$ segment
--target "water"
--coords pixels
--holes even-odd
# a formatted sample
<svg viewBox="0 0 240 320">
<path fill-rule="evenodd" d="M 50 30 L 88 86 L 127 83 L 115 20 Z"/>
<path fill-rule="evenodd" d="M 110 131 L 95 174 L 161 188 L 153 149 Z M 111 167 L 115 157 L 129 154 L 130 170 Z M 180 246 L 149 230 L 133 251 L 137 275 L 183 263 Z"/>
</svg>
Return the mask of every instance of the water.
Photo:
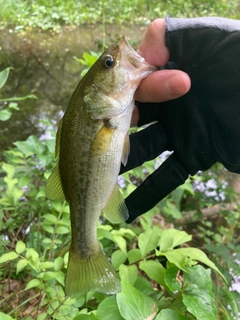
<svg viewBox="0 0 240 320">
<path fill-rule="evenodd" d="M 55 123 L 60 119 L 60 114 L 64 111 L 73 92 L 80 78 L 80 72 L 83 67 L 73 58 L 75 56 L 79 58 L 84 51 L 102 51 L 103 33 L 102 26 L 85 26 L 78 29 L 72 29 L 66 28 L 59 33 L 43 32 L 30 32 L 26 34 L 15 34 L 10 30 L 4 30 L 0 31 L 0 70 L 10 66 L 14 68 L 10 73 L 9 79 L 6 85 L 0 92 L 0 98 L 16 96 L 23 96 L 32 93 L 38 97 L 38 100 L 29 99 L 19 103 L 20 111 L 15 111 L 11 119 L 5 122 L 0 122 L 0 150 L 4 150 L 11 146 L 12 142 L 19 140 L 25 140 L 29 135 L 34 134 L 40 136 L 46 129 L 46 125 L 39 125 L 40 119 L 50 119 Z M 117 26 L 106 26 L 106 31 L 105 40 L 108 45 L 117 42 L 122 35 L 126 35 L 130 41 L 132 45 L 136 48 L 142 37 L 144 32 L 144 28 L 137 26 Z"/>
</svg>

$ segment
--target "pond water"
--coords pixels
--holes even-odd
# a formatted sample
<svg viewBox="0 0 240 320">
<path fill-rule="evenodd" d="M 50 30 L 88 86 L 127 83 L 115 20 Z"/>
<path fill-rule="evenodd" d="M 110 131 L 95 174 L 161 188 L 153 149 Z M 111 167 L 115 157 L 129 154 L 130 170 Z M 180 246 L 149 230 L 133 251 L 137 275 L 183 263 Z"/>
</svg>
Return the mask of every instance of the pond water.
<svg viewBox="0 0 240 320">
<path fill-rule="evenodd" d="M 83 52 L 96 51 L 102 51 L 103 33 L 106 43 L 109 45 L 117 42 L 122 35 L 126 35 L 135 49 L 140 41 L 146 28 L 134 25 L 126 26 L 117 26 L 112 25 L 106 26 L 104 34 L 102 26 L 95 25 L 93 26 L 86 26 L 76 29 L 67 28 L 58 33 L 46 32 L 29 32 L 25 34 L 17 34 L 12 32 L 12 30 L 4 30 L 0 31 L 0 70 L 10 66 L 14 68 L 10 73 L 7 83 L 0 92 L 0 98 L 4 98 L 16 96 L 23 96 L 32 93 L 36 95 L 38 99 L 29 99 L 18 103 L 21 111 L 14 111 L 12 118 L 4 122 L 0 122 L 0 151 L 4 150 L 10 146 L 14 141 L 26 139 L 29 135 L 34 134 L 40 136 L 46 129 L 46 124 L 39 125 L 41 119 L 50 119 L 55 123 L 59 120 L 61 113 L 65 110 L 72 93 L 77 85 L 82 67 L 74 58 L 74 56 L 80 58 Z"/>
</svg>

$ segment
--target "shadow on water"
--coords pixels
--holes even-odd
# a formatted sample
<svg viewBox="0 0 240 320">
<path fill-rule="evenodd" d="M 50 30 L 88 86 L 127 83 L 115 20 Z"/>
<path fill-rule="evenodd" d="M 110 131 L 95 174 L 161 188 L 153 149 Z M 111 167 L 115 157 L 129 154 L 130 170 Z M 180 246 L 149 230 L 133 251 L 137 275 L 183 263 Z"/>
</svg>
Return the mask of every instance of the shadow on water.
<svg viewBox="0 0 240 320">
<path fill-rule="evenodd" d="M 44 125 L 40 125 L 40 121 L 44 119 L 50 119 L 55 123 L 60 119 L 61 112 L 65 110 L 69 100 L 80 78 L 80 74 L 82 67 L 73 57 L 80 57 L 86 51 L 102 51 L 103 34 L 102 30 L 102 26 L 85 26 L 78 29 L 65 29 L 60 33 L 55 34 L 48 32 L 30 32 L 24 35 L 12 33 L 11 30 L 4 30 L 0 31 L 0 70 L 10 66 L 14 68 L 10 73 L 9 79 L 6 84 L 0 92 L 0 98 L 6 98 L 16 96 L 23 96 L 32 93 L 38 97 L 38 100 L 28 99 L 19 103 L 20 111 L 14 111 L 11 119 L 4 122 L 0 122 L 0 150 L 6 150 L 14 141 L 21 140 L 25 140 L 29 135 L 34 134 L 39 136 L 45 132 L 46 128 Z M 122 35 L 126 35 L 135 48 L 143 36 L 144 28 L 136 26 L 125 27 L 121 26 L 112 26 L 106 26 L 106 37 L 105 41 L 109 45 L 116 42 Z"/>
</svg>

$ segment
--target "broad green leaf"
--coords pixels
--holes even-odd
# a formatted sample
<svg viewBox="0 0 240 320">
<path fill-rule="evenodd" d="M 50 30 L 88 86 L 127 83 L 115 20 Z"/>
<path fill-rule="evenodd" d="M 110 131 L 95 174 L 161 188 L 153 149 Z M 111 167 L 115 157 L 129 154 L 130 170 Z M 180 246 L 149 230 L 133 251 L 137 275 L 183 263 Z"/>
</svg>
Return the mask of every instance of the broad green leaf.
<svg viewBox="0 0 240 320">
<path fill-rule="evenodd" d="M 12 316 L 6 314 L 2 312 L 0 312 L 0 319 L 3 320 L 15 320 L 15 319 L 11 317 Z"/>
<path fill-rule="evenodd" d="M 217 311 L 215 299 L 212 291 L 212 287 L 211 270 L 198 265 L 193 268 L 194 272 L 190 274 L 184 274 L 184 285 L 185 289 L 183 295 L 183 302 L 189 312 L 194 315 L 197 319 L 212 320 L 217 320 Z"/>
<path fill-rule="evenodd" d="M 115 251 L 114 251 L 111 257 L 111 261 L 115 270 L 117 270 L 121 264 L 122 264 L 126 261 L 126 257 L 127 258 L 125 253 L 121 250 L 117 250 Z"/>
<path fill-rule="evenodd" d="M 176 250 L 171 250 L 164 252 L 160 252 L 156 250 L 156 255 L 159 256 L 165 256 L 168 260 L 170 262 L 176 266 L 183 271 L 188 272 L 192 272 L 192 266 L 196 264 L 196 261 L 193 260 L 186 256 L 181 252 L 177 251 L 180 249 L 174 249 Z"/>
<path fill-rule="evenodd" d="M 18 254 L 15 252 L 10 252 L 3 254 L 0 258 L 0 263 L 4 263 L 8 261 L 14 260 L 18 258 Z"/>
<path fill-rule="evenodd" d="M 117 294 L 117 301 L 120 313 L 123 318 L 129 320 L 145 320 L 149 317 L 153 315 L 157 312 L 157 306 L 155 301 L 146 295 L 142 293 L 135 288 L 130 284 L 122 280 L 122 291 Z"/>
<path fill-rule="evenodd" d="M 10 119 L 12 115 L 12 112 L 11 111 L 7 109 L 2 109 L 4 110 L 0 110 L 0 120 L 2 121 L 6 121 Z"/>
<path fill-rule="evenodd" d="M 165 276 L 164 278 L 165 282 L 169 288 L 172 292 L 179 291 L 181 290 L 181 288 L 180 284 L 176 278 L 179 271 L 180 270 L 176 267 L 175 266 L 168 268 L 166 271 Z"/>
<path fill-rule="evenodd" d="M 224 276 L 216 266 L 207 256 L 204 252 L 199 249 L 195 248 L 179 248 L 181 249 L 176 249 L 179 253 L 183 254 L 185 257 L 189 257 L 193 260 L 196 260 L 201 262 L 208 266 L 219 273 L 223 278 L 226 282 L 226 280 Z"/>
<path fill-rule="evenodd" d="M 125 254 L 126 256 L 127 254 L 127 244 L 125 239 L 121 236 L 117 234 L 113 234 L 113 237 L 115 241 L 119 247 Z"/>
<path fill-rule="evenodd" d="M 136 266 L 135 265 L 129 266 L 123 265 L 122 263 L 119 268 L 119 275 L 121 279 L 133 285 L 137 279 L 138 275 L 138 270 Z"/>
<path fill-rule="evenodd" d="M 28 260 L 24 259 L 20 259 L 22 260 L 18 261 L 16 268 L 17 270 L 17 274 L 21 271 L 29 264 Z"/>
<path fill-rule="evenodd" d="M 98 320 L 123 320 L 123 319 L 119 311 L 115 296 L 111 296 L 104 299 L 99 305 L 97 309 L 97 316 Z"/>
<path fill-rule="evenodd" d="M 43 269 L 49 269 L 53 267 L 54 265 L 55 264 L 51 261 L 44 261 L 46 262 L 41 262 L 40 264 L 40 268 Z"/>
<path fill-rule="evenodd" d="M 8 106 L 10 109 L 17 110 L 17 111 L 21 109 L 19 108 L 17 103 L 15 102 L 11 102 L 11 104 L 10 102 Z"/>
<path fill-rule="evenodd" d="M 2 169 L 6 172 L 9 179 L 12 179 L 15 173 L 15 167 L 13 165 L 5 163 L 6 162 L 3 162 L 2 167 Z"/>
<path fill-rule="evenodd" d="M 139 235 L 138 240 L 138 245 L 140 249 L 143 258 L 144 257 L 145 257 L 147 253 L 148 253 L 156 248 L 158 244 L 160 236 L 159 235 L 155 230 L 151 229 L 147 229 L 147 230 Z"/>
<path fill-rule="evenodd" d="M 147 279 L 140 276 L 138 276 L 136 282 L 134 283 L 134 287 L 139 291 L 147 295 L 149 295 L 155 293 L 155 291 L 150 283 Z"/>
<path fill-rule="evenodd" d="M 160 312 L 154 320 L 189 320 L 191 319 L 187 317 L 174 310 L 168 309 L 164 309 L 160 311 Z"/>
<path fill-rule="evenodd" d="M 130 249 L 132 250 L 128 251 L 128 258 L 129 264 L 132 264 L 142 259 L 142 255 L 140 250 L 138 249 Z"/>
<path fill-rule="evenodd" d="M 28 290 L 32 288 L 36 287 L 43 284 L 41 282 L 39 279 L 32 279 L 27 285 L 25 289 L 26 290 Z"/>
<path fill-rule="evenodd" d="M 54 269 L 57 271 L 61 270 L 62 266 L 63 266 L 64 262 L 62 257 L 57 257 L 54 261 Z"/>
<path fill-rule="evenodd" d="M 70 232 L 69 228 L 68 228 L 64 226 L 57 226 L 56 231 L 57 234 L 68 234 Z"/>
<path fill-rule="evenodd" d="M 139 265 L 139 268 L 145 272 L 149 278 L 155 281 L 159 284 L 165 287 L 166 287 L 166 284 L 164 278 L 165 276 L 166 270 L 158 261 L 150 260 L 148 261 L 141 261 Z"/>
<path fill-rule="evenodd" d="M 4 86 L 8 78 L 10 69 L 14 69 L 11 67 L 7 67 L 9 68 L 6 68 L 0 72 L 0 89 Z"/>
<path fill-rule="evenodd" d="M 175 247 L 180 245 L 191 240 L 192 238 L 192 236 L 187 234 L 185 231 L 181 231 L 174 229 L 167 229 L 162 232 L 161 237 L 159 243 L 161 253 L 162 252 L 172 249 Z"/>
<path fill-rule="evenodd" d="M 51 214 L 46 214 L 43 216 L 45 219 L 44 223 L 49 224 L 56 224 L 58 221 L 57 217 L 55 215 Z"/>
<path fill-rule="evenodd" d="M 25 243 L 20 240 L 19 240 L 16 245 L 15 251 L 16 249 L 17 254 L 21 254 L 25 249 L 26 247 Z"/>
<path fill-rule="evenodd" d="M 44 229 L 45 230 L 50 233 L 53 234 L 54 232 L 54 228 L 53 227 L 49 225 L 44 224 L 42 225 Z"/>
</svg>

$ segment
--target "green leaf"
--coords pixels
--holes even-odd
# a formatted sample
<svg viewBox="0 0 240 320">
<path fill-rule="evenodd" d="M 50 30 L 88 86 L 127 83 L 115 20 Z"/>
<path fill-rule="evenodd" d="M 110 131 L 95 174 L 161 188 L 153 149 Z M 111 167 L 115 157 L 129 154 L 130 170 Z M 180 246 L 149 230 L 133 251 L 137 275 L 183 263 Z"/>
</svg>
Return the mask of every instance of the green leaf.
<svg viewBox="0 0 240 320">
<path fill-rule="evenodd" d="M 125 254 L 127 257 L 127 247 L 126 240 L 121 236 L 117 234 L 113 234 L 113 237 L 115 241 L 119 247 Z"/>
<path fill-rule="evenodd" d="M 59 234 L 68 234 L 70 232 L 69 228 L 68 228 L 64 226 L 58 226 L 56 229 L 56 233 Z"/>
<path fill-rule="evenodd" d="M 21 97 L 15 97 L 0 99 L 0 102 L 4 102 L 15 101 L 20 101 L 28 99 L 37 99 L 37 96 L 33 94 L 31 94 Z"/>
<path fill-rule="evenodd" d="M 169 250 L 186 242 L 191 241 L 192 237 L 192 236 L 187 234 L 185 231 L 181 231 L 174 229 L 167 229 L 162 231 L 161 237 L 159 243 L 161 253 L 162 252 Z"/>
<path fill-rule="evenodd" d="M 133 320 L 146 320 L 149 316 L 154 315 L 157 311 L 157 306 L 154 300 L 139 291 L 130 284 L 122 280 L 122 291 L 117 294 L 117 301 L 119 309 L 121 315 L 124 319 Z"/>
<path fill-rule="evenodd" d="M 64 262 L 62 257 L 57 257 L 54 261 L 54 269 L 57 271 L 61 270 L 62 266 L 63 266 Z"/>
<path fill-rule="evenodd" d="M 0 110 L 0 120 L 2 121 L 6 121 L 10 119 L 12 115 L 12 112 L 11 111 L 7 109 L 2 109 L 4 110 Z"/>
<path fill-rule="evenodd" d="M 147 279 L 140 276 L 139 275 L 134 285 L 135 288 L 139 291 L 147 295 L 151 295 L 151 294 L 155 293 L 155 291 L 150 283 Z"/>
<path fill-rule="evenodd" d="M 18 111 L 21 109 L 19 108 L 17 103 L 16 102 L 12 102 L 10 103 L 9 103 L 8 107 L 11 109 Z"/>
<path fill-rule="evenodd" d="M 123 265 L 122 263 L 119 268 L 119 275 L 121 279 L 133 285 L 137 279 L 138 275 L 138 270 L 136 266 L 135 265 L 129 266 Z"/>
<path fill-rule="evenodd" d="M 0 312 L 0 319 L 3 320 L 15 320 L 15 319 L 11 317 L 12 316 L 6 314 L 2 312 Z"/>
<path fill-rule="evenodd" d="M 114 268 L 116 271 L 119 267 L 119 266 L 125 262 L 127 257 L 126 258 L 126 254 L 121 250 L 117 250 L 115 251 L 114 251 L 111 257 L 111 261 Z"/>
<path fill-rule="evenodd" d="M 129 264 L 132 264 L 142 259 L 142 255 L 140 250 L 138 249 L 133 249 L 129 251 L 128 252 L 128 258 Z"/>
<path fill-rule="evenodd" d="M 168 309 L 164 309 L 160 311 L 160 312 L 154 320 L 189 320 L 191 319 L 187 317 L 174 310 Z"/>
<path fill-rule="evenodd" d="M 166 271 L 165 276 L 164 278 L 165 282 L 169 288 L 172 292 L 179 291 L 181 290 L 181 288 L 180 284 L 176 278 L 179 271 L 180 270 L 176 267 L 175 266 L 168 268 Z"/>
<path fill-rule="evenodd" d="M 56 224 L 58 221 L 57 217 L 55 215 L 51 214 L 46 214 L 43 216 L 45 219 L 44 223 L 51 224 Z"/>
<path fill-rule="evenodd" d="M 160 236 L 159 235 L 155 230 L 151 229 L 147 229 L 147 230 L 139 235 L 138 240 L 138 245 L 140 249 L 143 258 L 144 257 L 145 257 L 147 253 L 148 253 L 156 248 L 158 244 Z"/>
<path fill-rule="evenodd" d="M 29 264 L 28 260 L 24 259 L 20 259 L 22 260 L 18 261 L 16 268 L 17 270 L 17 274 L 21 271 Z"/>
<path fill-rule="evenodd" d="M 119 311 L 115 296 L 111 296 L 104 299 L 99 305 L 97 309 L 97 316 L 98 320 L 123 320 L 123 319 Z"/>
<path fill-rule="evenodd" d="M 15 252 L 10 252 L 3 254 L 0 258 L 0 263 L 4 263 L 8 261 L 14 260 L 18 258 L 18 254 Z"/>
<path fill-rule="evenodd" d="M 9 71 L 14 68 L 10 67 L 7 67 L 9 68 L 6 68 L 0 72 L 0 89 L 4 86 L 7 80 L 9 75 Z"/>
<path fill-rule="evenodd" d="M 19 240 L 16 245 L 15 251 L 16 249 L 17 254 L 21 254 L 25 249 L 26 247 L 25 243 L 20 240 Z"/>
<path fill-rule="evenodd" d="M 139 268 L 145 272 L 149 278 L 155 281 L 159 284 L 165 287 L 166 287 L 166 284 L 164 278 L 165 276 L 166 270 L 158 261 L 150 260 L 148 261 L 141 261 L 139 265 Z"/>
<path fill-rule="evenodd" d="M 15 167 L 13 165 L 5 163 L 6 162 L 3 162 L 2 167 L 2 169 L 6 172 L 9 179 L 12 179 L 15 173 Z"/>
<path fill-rule="evenodd" d="M 198 265 L 193 268 L 195 273 L 188 274 L 184 273 L 184 283 L 185 289 L 183 295 L 183 302 L 189 312 L 194 315 L 197 319 L 212 320 L 217 320 L 217 311 L 215 299 L 212 290 L 212 280 L 210 275 L 212 270 L 206 269 L 199 265 Z"/>
<path fill-rule="evenodd" d="M 32 279 L 27 285 L 25 289 L 26 290 L 28 290 L 32 288 L 36 287 L 43 284 L 41 282 L 39 279 Z"/>
<path fill-rule="evenodd" d="M 193 260 L 195 261 L 196 260 L 201 262 L 208 266 L 219 273 L 223 278 L 226 282 L 226 280 L 224 276 L 216 266 L 207 256 L 204 252 L 199 249 L 195 248 L 179 248 L 181 249 L 176 249 L 179 253 L 183 254 L 185 257 L 189 257 Z"/>
</svg>

